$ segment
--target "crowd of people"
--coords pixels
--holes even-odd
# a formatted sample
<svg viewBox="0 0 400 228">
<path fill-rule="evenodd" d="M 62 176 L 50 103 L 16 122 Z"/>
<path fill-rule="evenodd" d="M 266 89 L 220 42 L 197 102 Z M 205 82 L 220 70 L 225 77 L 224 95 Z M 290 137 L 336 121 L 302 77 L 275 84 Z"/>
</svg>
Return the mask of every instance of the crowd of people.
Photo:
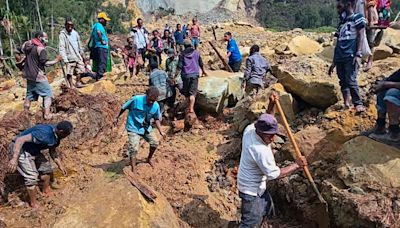
<svg viewBox="0 0 400 228">
<path fill-rule="evenodd" d="M 196 18 L 190 25 L 177 24 L 174 32 L 167 24 L 161 34 L 157 29 L 150 33 L 145 27 L 143 20 L 139 18 L 136 25 L 132 28 L 123 51 L 125 66 L 131 77 L 144 70 L 146 63 L 150 71 L 149 77 L 149 87 L 144 95 L 135 95 L 123 105 L 117 118 L 115 124 L 123 113 L 128 110 L 126 129 L 128 136 L 128 155 L 132 170 L 136 168 L 136 156 L 140 147 L 140 140 L 144 138 L 150 145 L 147 162 L 152 165 L 152 158 L 160 143 L 153 133 L 153 122 L 163 138 L 167 135 L 162 129 L 161 122 L 166 105 L 173 110 L 178 90 L 187 98 L 187 114 L 195 112 L 195 102 L 200 75 L 207 76 L 199 49 L 201 42 L 201 30 Z M 24 76 L 27 81 L 27 92 L 24 109 L 29 110 L 30 102 L 38 100 L 38 96 L 43 97 L 44 119 L 51 119 L 50 111 L 52 92 L 45 74 L 45 67 L 62 61 L 66 64 L 67 80 L 71 86 L 82 87 L 81 79 L 88 76 L 98 80 L 103 78 L 110 62 L 109 40 L 105 28 L 110 18 L 102 11 L 98 16 L 98 22 L 93 25 L 90 41 L 88 46 L 91 53 L 92 68 L 84 55 L 84 50 L 78 33 L 74 29 L 72 18 L 66 18 L 65 29 L 59 34 L 59 54 L 54 61 L 48 61 L 45 46 L 48 41 L 47 33 L 37 32 L 32 40 L 26 42 L 23 48 L 26 58 L 24 65 Z M 273 212 L 272 199 L 266 187 L 266 181 L 276 179 L 290 174 L 308 164 L 304 157 L 299 157 L 294 164 L 281 169 L 276 165 L 271 145 L 278 130 L 278 123 L 274 116 L 274 107 L 279 97 L 275 94 L 271 94 L 267 113 L 260 116 L 257 121 L 246 128 L 243 135 L 242 152 L 238 175 L 238 185 L 239 195 L 242 200 L 241 211 L 242 215 L 240 227 L 252 227 L 260 225 L 264 216 Z M 378 11 L 388 10 L 388 5 L 380 5 L 383 1 L 337 0 L 337 8 L 340 19 L 337 31 L 337 39 L 332 66 L 328 69 L 330 75 L 336 67 L 344 102 L 344 108 L 355 108 L 357 112 L 365 111 L 357 83 L 358 70 L 362 67 L 362 58 L 367 57 L 365 72 L 372 67 L 373 49 L 379 42 L 383 30 L 387 27 L 386 18 L 380 18 Z M 54 125 L 38 125 L 24 131 L 14 139 L 9 149 L 13 156 L 9 164 L 10 172 L 18 170 L 24 178 L 30 198 L 30 205 L 37 209 L 36 192 L 39 179 L 44 182 L 43 189 L 44 193 L 49 193 L 49 176 L 51 169 L 48 165 L 48 161 L 42 154 L 43 150 L 50 149 L 50 154 L 62 172 L 67 173 L 55 150 L 61 140 L 71 134 L 73 128 L 70 122 L 64 121 Z M 400 70 L 373 86 L 377 99 L 378 115 L 376 127 L 371 137 L 394 141 L 398 141 L 400 137 L 399 119 L 400 115 Z M 255 44 L 250 48 L 250 56 L 245 60 L 243 87 L 247 95 L 255 95 L 269 85 L 265 81 L 270 68 L 268 61 L 260 53 L 260 47 Z M 226 32 L 222 40 L 227 42 L 226 58 L 233 72 L 241 72 L 242 56 L 235 40 L 230 32 Z M 385 116 L 389 116 L 389 127 L 387 133 Z M 167 59 L 162 60 L 162 53 L 167 54 Z M 165 60 L 165 70 L 160 67 Z"/>
</svg>

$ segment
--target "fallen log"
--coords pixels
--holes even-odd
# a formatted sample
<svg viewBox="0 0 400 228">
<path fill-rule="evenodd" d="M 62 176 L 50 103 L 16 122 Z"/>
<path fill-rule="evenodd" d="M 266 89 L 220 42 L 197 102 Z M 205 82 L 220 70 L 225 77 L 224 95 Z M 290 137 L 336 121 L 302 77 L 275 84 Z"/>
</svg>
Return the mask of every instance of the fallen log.
<svg viewBox="0 0 400 228">
<path fill-rule="evenodd" d="M 123 169 L 123 171 L 126 177 L 134 187 L 135 187 L 149 200 L 154 203 L 157 197 L 156 193 L 147 185 L 141 181 L 137 179 L 136 178 L 133 173 L 128 166 Z"/>
</svg>

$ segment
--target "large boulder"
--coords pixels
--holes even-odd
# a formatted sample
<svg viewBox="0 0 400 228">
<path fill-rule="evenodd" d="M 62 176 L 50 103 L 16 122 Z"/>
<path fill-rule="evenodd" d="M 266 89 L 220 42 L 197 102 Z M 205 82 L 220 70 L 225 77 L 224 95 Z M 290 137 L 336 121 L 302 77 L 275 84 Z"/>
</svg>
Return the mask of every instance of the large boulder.
<svg viewBox="0 0 400 228">
<path fill-rule="evenodd" d="M 400 45 L 400 30 L 396 30 L 391 28 L 388 28 L 384 30 L 383 38 L 382 39 L 381 44 L 384 44 L 390 47 L 399 47 Z"/>
<path fill-rule="evenodd" d="M 105 93 L 114 94 L 116 91 L 116 87 L 111 81 L 107 80 L 100 80 L 100 81 L 87 85 L 84 87 L 79 89 L 80 92 L 85 94 L 92 95 L 96 95 L 101 93 Z"/>
<path fill-rule="evenodd" d="M 297 103 L 295 99 L 293 98 L 291 94 L 287 93 L 282 84 L 278 83 L 277 83 L 273 85 L 272 84 L 272 88 L 279 96 L 279 100 L 286 117 L 289 123 L 290 123 L 295 120 L 296 116 L 296 114 L 298 111 Z"/>
<path fill-rule="evenodd" d="M 148 202 L 136 188 L 132 186 L 126 179 L 120 179 L 113 182 L 103 183 L 103 186 L 100 186 L 91 188 L 84 198 L 67 209 L 65 214 L 54 224 L 53 228 L 76 227 L 82 228 L 97 227 L 152 227 L 169 228 L 180 227 L 178 218 L 174 213 L 172 208 L 168 202 L 162 195 L 158 194 L 155 203 Z"/>
<path fill-rule="evenodd" d="M 306 36 L 302 35 L 303 36 L 299 36 L 295 37 L 289 42 L 288 47 L 291 52 L 295 55 L 298 56 L 314 54 L 322 52 L 323 49 L 321 45 L 317 42 L 310 39 Z"/>
<path fill-rule="evenodd" d="M 340 90 L 338 84 L 338 79 L 335 77 L 329 77 L 326 72 L 329 66 L 327 62 L 315 57 L 306 58 L 302 57 L 298 57 L 290 60 L 285 61 L 272 67 L 274 74 L 278 79 L 280 83 L 284 85 L 285 89 L 289 92 L 296 95 L 306 102 L 316 107 L 324 109 L 336 103 L 340 100 Z"/>
<path fill-rule="evenodd" d="M 388 58 L 393 55 L 393 49 L 386 45 L 382 44 L 375 48 L 373 58 L 374 56 L 374 60 L 380 60 Z"/>
<path fill-rule="evenodd" d="M 345 144 L 339 153 L 340 155 L 340 164 L 337 169 L 338 176 L 342 179 L 347 186 L 352 187 L 365 187 L 370 188 L 375 187 L 400 188 L 400 181 L 399 177 L 400 173 L 400 150 L 396 148 L 375 141 L 366 137 L 358 137 L 346 143 Z"/>
<path fill-rule="evenodd" d="M 243 73 L 231 73 L 224 71 L 208 71 L 209 76 L 200 78 L 199 81 L 199 91 L 197 95 L 196 101 L 196 105 L 200 108 L 208 112 L 216 113 L 220 113 L 223 109 L 229 105 L 234 106 L 243 96 L 243 92 L 241 88 L 241 82 L 243 77 Z"/>
</svg>

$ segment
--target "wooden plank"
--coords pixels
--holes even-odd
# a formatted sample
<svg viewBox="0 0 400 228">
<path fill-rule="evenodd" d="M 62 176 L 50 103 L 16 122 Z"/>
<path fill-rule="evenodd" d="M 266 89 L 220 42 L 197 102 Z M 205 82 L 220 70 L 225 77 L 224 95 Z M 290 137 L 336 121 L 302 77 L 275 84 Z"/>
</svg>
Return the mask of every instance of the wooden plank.
<svg viewBox="0 0 400 228">
<path fill-rule="evenodd" d="M 149 200 L 154 203 L 157 196 L 155 192 L 147 185 L 141 181 L 135 178 L 134 174 L 133 173 L 128 166 L 123 169 L 123 171 L 126 177 L 131 183 L 134 187 L 135 187 Z"/>
<path fill-rule="evenodd" d="M 225 67 L 229 72 L 233 72 L 233 71 L 229 65 L 226 61 L 222 56 L 218 50 L 215 46 L 212 41 L 208 41 L 208 42 L 213 49 L 217 54 L 220 59 L 223 63 Z"/>
</svg>

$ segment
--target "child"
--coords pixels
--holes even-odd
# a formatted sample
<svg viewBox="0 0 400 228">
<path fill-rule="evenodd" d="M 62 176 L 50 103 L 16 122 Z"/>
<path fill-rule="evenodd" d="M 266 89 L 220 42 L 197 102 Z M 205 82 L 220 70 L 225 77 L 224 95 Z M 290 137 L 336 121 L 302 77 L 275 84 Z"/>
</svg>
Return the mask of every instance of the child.
<svg viewBox="0 0 400 228">
<path fill-rule="evenodd" d="M 129 70 L 130 74 L 130 77 L 137 74 L 136 73 L 137 53 L 137 47 L 132 37 L 129 37 L 127 40 L 128 44 L 125 47 L 123 51 L 124 61 L 125 65 L 127 69 L 127 73 Z"/>
</svg>

